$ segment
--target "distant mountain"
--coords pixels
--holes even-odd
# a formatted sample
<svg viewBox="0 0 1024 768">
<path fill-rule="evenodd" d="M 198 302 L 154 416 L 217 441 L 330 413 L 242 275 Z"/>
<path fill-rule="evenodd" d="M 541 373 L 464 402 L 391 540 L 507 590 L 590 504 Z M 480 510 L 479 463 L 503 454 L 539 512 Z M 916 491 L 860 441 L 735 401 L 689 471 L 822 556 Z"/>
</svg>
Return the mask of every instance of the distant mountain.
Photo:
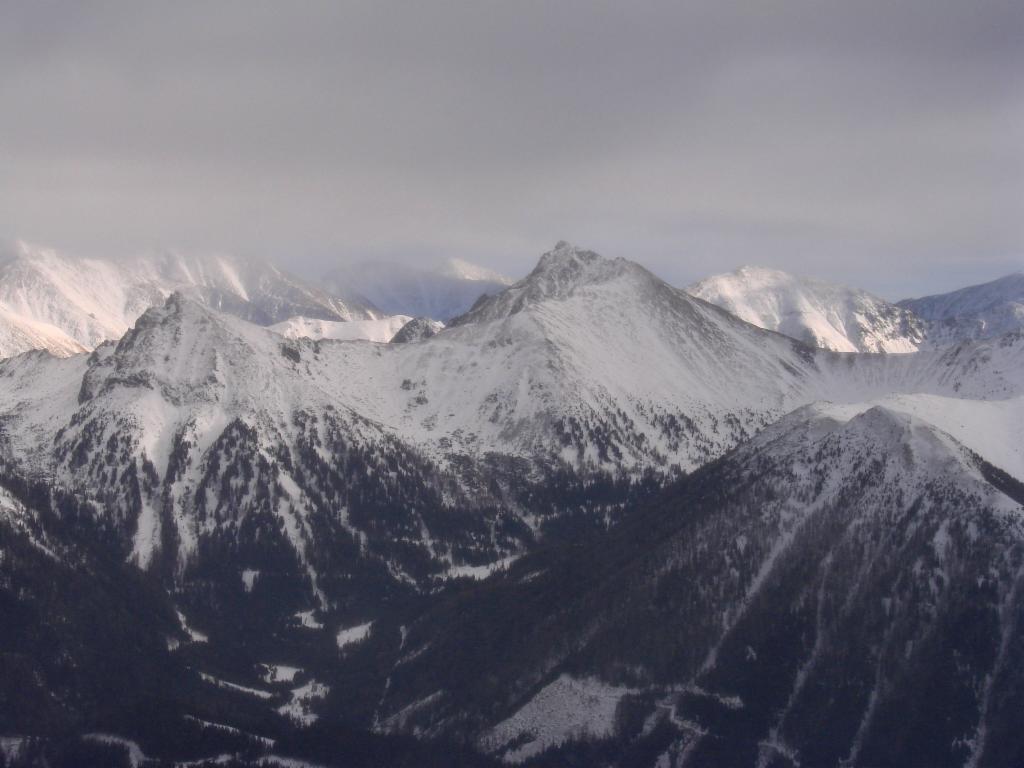
<svg viewBox="0 0 1024 768">
<path fill-rule="evenodd" d="M 1024 734 L 1019 727 L 1024 689 L 1024 485 L 1007 478 L 928 423 L 884 408 L 822 407 L 801 408 L 721 460 L 696 473 L 612 531 L 523 558 L 473 591 L 442 601 L 404 634 L 376 720 L 380 731 L 452 736 L 474 742 L 509 763 L 638 766 L 901 766 L 1018 765 L 1024 758 Z"/>
<path fill-rule="evenodd" d="M 687 289 L 692 295 L 720 306 L 741 318 L 760 327 L 780 332 L 815 346 L 841 352 L 885 352 L 902 353 L 916 351 L 925 341 L 925 327 L 913 312 L 885 301 L 864 291 L 795 276 L 781 271 L 747 266 L 730 273 L 713 276 L 692 285 Z"/>
<path fill-rule="evenodd" d="M 386 262 L 369 262 L 339 267 L 326 275 L 323 282 L 324 287 L 333 294 L 369 304 L 387 314 L 402 314 L 447 322 L 451 318 L 465 312 L 483 295 L 492 295 L 501 291 L 511 283 L 510 279 L 490 270 L 456 259 L 451 259 L 434 269 L 428 269 Z"/>
<path fill-rule="evenodd" d="M 60 356 L 94 348 L 103 341 L 119 338 L 147 308 L 161 304 L 173 291 L 186 291 L 213 308 L 266 326 L 298 315 L 323 320 L 370 320 L 380 314 L 353 302 L 343 302 L 268 265 L 221 256 L 201 256 L 172 253 L 153 254 L 122 261 L 76 257 L 18 241 L 6 247 L 0 266 L 0 358 L 40 347 Z"/>
<path fill-rule="evenodd" d="M 434 336 L 444 328 L 444 325 L 438 321 L 431 320 L 426 318 L 413 318 L 400 329 L 391 339 L 391 343 L 407 343 L 425 340 Z"/>
<path fill-rule="evenodd" d="M 296 317 L 271 325 L 269 329 L 287 338 L 294 339 L 302 338 L 344 340 L 363 340 L 384 343 L 390 342 L 395 335 L 414 318 L 406 315 L 390 315 L 378 319 L 341 321 L 314 319 L 303 317 Z"/>
<path fill-rule="evenodd" d="M 929 342 L 933 347 L 968 340 L 992 337 L 1024 327 L 1024 272 L 1018 272 L 990 282 L 965 288 L 949 293 L 899 301 L 899 306 L 912 311 L 927 323 Z"/>
<path fill-rule="evenodd" d="M 393 744 L 437 735 L 510 757 L 520 748 L 539 752 L 567 733 L 580 735 L 577 747 L 652 747 L 649 762 L 616 757 L 618 766 L 652 765 L 697 723 L 697 730 L 736 735 L 735 748 L 748 750 L 779 710 L 773 697 L 798 687 L 793 662 L 813 644 L 813 607 L 822 579 L 851 597 L 850 608 L 827 601 L 829 633 L 855 635 L 825 650 L 850 662 L 853 703 L 819 706 L 843 728 L 863 717 L 871 670 L 880 669 L 879 708 L 904 691 L 924 714 L 933 658 L 958 697 L 981 672 L 993 674 L 989 712 L 1014 703 L 984 641 L 960 640 L 981 625 L 985 639 L 1009 626 L 989 610 L 994 601 L 1013 606 L 1006 576 L 1017 557 L 1003 496 L 1012 497 L 1023 458 L 1013 427 L 1024 423 L 1024 331 L 912 355 L 836 354 L 760 328 L 669 285 L 634 263 L 559 243 L 527 277 L 482 300 L 438 334 L 413 319 L 409 343 L 376 344 L 285 336 L 219 310 L 202 292 L 177 292 L 143 313 L 120 339 L 67 359 L 33 351 L 0 362 L 0 482 L 21 504 L 0 527 L 20 557 L 0 557 L 0 608 L 18 621 L 0 624 L 0 692 L 33 680 L 32 707 L 18 711 L 0 694 L 0 728 L 6 734 L 82 734 L 135 739 L 144 753 L 178 760 L 285 748 L 317 764 L 346 764 L 332 746 L 351 728 Z M 91 705 L 109 699 L 110 683 L 68 671 L 114 663 L 113 649 L 149 657 L 157 671 L 133 658 L 112 681 L 180 679 L 124 708 Z M 954 550 L 976 530 L 975 560 L 951 559 L 949 600 L 916 616 L 909 602 L 943 586 L 924 552 L 946 518 Z M 698 670 L 716 645 L 718 658 L 736 659 L 733 637 L 761 660 L 724 682 Z M 116 617 L 143 616 L 140 627 L 113 626 L 89 640 L 92 604 Z M 784 726 L 777 744 L 815 752 L 827 743 Z M 683 498 L 653 504 L 666 485 L 690 474 Z M 908 686 L 894 676 L 903 639 L 911 641 Z M 987 744 L 1006 745 L 1001 718 L 993 713 Z M 80 594 L 63 562 L 90 568 Z M 976 686 L 955 727 L 971 718 L 984 686 Z M 479 598 L 511 578 L 510 601 Z M 885 638 L 879 611 L 892 609 L 898 634 Z M 660 742 L 618 738 L 647 724 Z M 876 726 L 868 724 L 859 763 L 868 765 Z M 640 689 L 638 706 L 619 707 L 621 688 Z M 807 575 L 776 582 L 772 562 Z M 808 692 L 833 679 L 810 669 Z M 922 656 L 931 636 L 942 639 L 936 656 Z M 68 716 L 53 720 L 48 702 L 66 706 Z M 82 638 L 62 647 L 61 625 Z M 576 764 L 612 762 L 586 754 Z M 980 612 L 957 621 L 968 602 Z M 76 562 L 75 541 L 89 544 Z"/>
<path fill-rule="evenodd" d="M 479 304 L 444 332 L 415 344 L 354 344 L 304 338 L 287 339 L 178 293 L 146 312 L 120 341 L 65 361 L 34 353 L 0 363 L 0 397 L 5 455 L 22 470 L 98 500 L 128 557 L 143 567 L 176 568 L 205 558 L 213 544 L 228 548 L 241 570 L 249 546 L 270 546 L 264 526 L 285 525 L 272 539 L 299 565 L 301 587 L 323 607 L 337 601 L 353 562 L 335 560 L 354 545 L 386 581 L 426 583 L 450 568 L 496 561 L 530 544 L 567 512 L 555 494 L 601 478 L 638 480 L 697 469 L 796 407 L 821 399 L 860 401 L 902 393 L 1017 403 L 1024 392 L 1024 334 L 956 348 L 945 354 L 842 356 L 814 350 L 779 334 L 764 331 L 668 285 L 634 263 L 560 244 L 525 279 Z M 408 502 L 378 518 L 384 500 L 405 496 Z M 617 509 L 614 491 L 599 503 L 610 516 Z M 999 455 L 1011 463 L 1016 455 L 1001 442 Z M 243 488 L 230 481 L 239 471 L 250 478 Z M 394 550 L 396 535 L 407 545 Z"/>
</svg>

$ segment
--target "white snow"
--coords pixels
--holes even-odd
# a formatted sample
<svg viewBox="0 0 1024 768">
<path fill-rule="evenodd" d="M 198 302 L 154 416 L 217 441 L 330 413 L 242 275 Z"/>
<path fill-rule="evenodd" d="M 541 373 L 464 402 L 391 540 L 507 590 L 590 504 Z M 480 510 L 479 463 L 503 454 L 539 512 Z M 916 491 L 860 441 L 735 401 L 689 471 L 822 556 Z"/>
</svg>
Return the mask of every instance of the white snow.
<svg viewBox="0 0 1024 768">
<path fill-rule="evenodd" d="M 377 314 L 353 302 L 344 302 L 299 284 L 271 266 L 236 259 L 222 254 L 144 253 L 125 260 L 83 258 L 18 240 L 7 247 L 7 260 L 0 264 L 0 358 L 40 347 L 62 357 L 93 349 L 104 340 L 119 339 L 147 308 L 160 304 L 174 291 L 187 291 L 198 298 L 208 295 L 235 297 L 238 302 L 273 303 L 282 294 L 293 293 L 310 305 L 344 320 L 372 319 Z M 267 288 L 267 298 L 255 294 Z"/>
<path fill-rule="evenodd" d="M 160 519 L 156 510 L 148 500 L 144 500 L 137 522 L 137 526 L 133 541 L 133 545 L 129 560 L 144 570 L 148 568 L 159 545 L 161 532 L 161 526 Z"/>
<path fill-rule="evenodd" d="M 799 277 L 776 270 L 754 267 L 741 267 L 733 272 L 710 277 L 687 288 L 692 295 L 722 307 L 744 320 L 760 327 L 780 332 L 816 346 L 842 352 L 879 352 L 902 353 L 917 351 L 924 339 L 923 324 L 910 312 L 863 291 Z"/>
<path fill-rule="evenodd" d="M 208 636 L 200 631 L 196 630 L 189 625 L 184 615 L 180 610 L 176 610 L 176 614 L 182 629 L 189 637 L 192 642 L 203 643 L 208 642 Z"/>
<path fill-rule="evenodd" d="M 324 625 L 315 618 L 315 612 L 314 608 L 309 610 L 299 612 L 294 615 L 299 621 L 302 627 L 313 629 L 322 629 Z"/>
<path fill-rule="evenodd" d="M 21 757 L 23 751 L 30 742 L 30 738 L 26 736 L 0 736 L 0 754 L 8 761 L 14 761 Z"/>
<path fill-rule="evenodd" d="M 247 593 L 251 593 L 260 574 L 260 570 L 250 569 L 244 569 L 241 573 L 241 577 L 244 588 Z"/>
<path fill-rule="evenodd" d="M 348 341 L 362 340 L 380 343 L 389 343 L 396 333 L 413 318 L 411 316 L 398 314 L 370 320 L 335 321 L 297 317 L 269 326 L 269 329 L 282 336 L 293 339 L 301 338 L 343 340 Z"/>
<path fill-rule="evenodd" d="M 512 763 L 520 763 L 552 747 L 576 737 L 603 738 L 613 735 L 616 710 L 623 696 L 631 692 L 628 688 L 610 685 L 593 678 L 576 679 L 566 675 L 562 675 L 535 695 L 530 701 L 512 716 L 494 727 L 481 741 L 481 746 L 491 752 L 500 753 L 503 760 Z M 520 745 L 503 753 L 504 747 L 514 741 Z"/>
<path fill-rule="evenodd" d="M 481 281 L 509 285 L 513 283 L 512 279 L 494 270 L 474 264 L 458 258 L 450 258 L 443 265 L 439 271 L 450 276 L 469 281 Z"/>
<path fill-rule="evenodd" d="M 1024 270 L 984 284 L 971 286 L 945 294 L 901 301 L 899 305 L 915 312 L 928 323 L 929 345 L 936 346 L 956 343 L 960 341 L 995 337 L 1024 327 Z"/>
<path fill-rule="evenodd" d="M 339 630 L 336 636 L 337 648 L 342 649 L 347 646 L 361 642 L 369 636 L 373 623 L 372 621 L 351 627 Z"/>
<path fill-rule="evenodd" d="M 218 687 L 235 691 L 256 697 L 262 699 L 269 699 L 274 695 L 267 691 L 244 686 L 227 681 L 208 674 L 204 672 L 199 672 L 201 679 Z"/>
<path fill-rule="evenodd" d="M 14 463 L 67 488 L 90 488 L 97 478 L 58 459 L 74 450 L 86 433 L 100 446 L 112 438 L 131 442 L 131 462 L 148 456 L 158 473 L 165 473 L 175 434 L 183 433 L 191 445 L 188 468 L 172 488 L 170 516 L 179 545 L 178 562 L 184 566 L 212 526 L 238 523 L 197 518 L 192 500 L 211 446 L 236 417 L 256 430 L 264 457 L 273 464 L 278 446 L 294 447 L 296 409 L 336 420 L 353 446 L 372 451 L 386 439 L 398 439 L 444 467 L 453 457 L 495 454 L 543 459 L 560 440 L 555 427 L 572 419 L 580 425 L 580 439 L 563 449 L 562 456 L 579 470 L 611 469 L 633 476 L 650 468 L 667 474 L 699 467 L 794 409 L 820 400 L 866 404 L 877 403 L 928 419 L 1010 474 L 1024 475 L 1024 449 L 1015 437 L 1024 427 L 1024 335 L 905 355 L 839 354 L 802 349 L 780 334 L 769 334 L 663 283 L 641 267 L 621 259 L 606 259 L 564 244 L 544 257 L 529 277 L 484 302 L 461 323 L 417 344 L 323 343 L 293 340 L 293 356 L 283 355 L 281 336 L 178 295 L 149 312 L 130 345 L 105 345 L 90 356 L 61 359 L 33 352 L 0 362 L 0 407 Z M 312 541 L 308 491 L 282 470 L 274 511 L 308 574 L 319 606 L 327 605 L 305 551 Z M 158 534 L 156 510 L 164 495 L 148 496 L 136 524 L 133 552 L 140 566 L 150 562 Z M 612 425 L 608 442 L 622 454 L 602 456 L 587 432 Z M 483 576 L 492 571 L 455 566 L 454 575 Z M 312 611 L 296 616 L 306 627 L 320 628 Z M 389 561 L 395 579 L 411 578 Z M 676 421 L 676 434 L 664 425 Z"/>
<path fill-rule="evenodd" d="M 304 685 L 296 688 L 291 691 L 290 701 L 277 709 L 279 713 L 289 718 L 294 722 L 306 726 L 313 724 L 319 718 L 312 710 L 313 705 L 324 698 L 329 693 L 329 686 L 311 680 Z"/>
<path fill-rule="evenodd" d="M 296 675 L 302 671 L 301 668 L 279 664 L 263 664 L 263 680 L 268 683 L 278 683 L 283 682 L 288 683 L 293 682 Z"/>
<path fill-rule="evenodd" d="M 496 572 L 505 571 L 513 563 L 518 559 L 518 555 L 513 555 L 493 562 L 475 566 L 471 565 L 461 565 L 449 567 L 445 573 L 445 578 L 469 578 L 475 580 L 484 580 Z"/>
</svg>

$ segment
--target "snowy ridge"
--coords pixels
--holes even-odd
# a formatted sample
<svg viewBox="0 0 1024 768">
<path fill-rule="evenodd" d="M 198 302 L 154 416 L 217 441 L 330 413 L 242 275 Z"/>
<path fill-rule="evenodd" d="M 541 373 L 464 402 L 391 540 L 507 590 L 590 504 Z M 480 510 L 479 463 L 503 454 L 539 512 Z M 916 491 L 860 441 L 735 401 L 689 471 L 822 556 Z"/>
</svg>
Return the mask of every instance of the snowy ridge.
<svg viewBox="0 0 1024 768">
<path fill-rule="evenodd" d="M 713 276 L 692 285 L 686 289 L 692 295 L 720 306 L 744 320 L 760 327 L 786 334 L 812 345 L 840 352 L 879 352 L 902 353 L 917 351 L 925 340 L 924 326 L 911 311 L 889 303 L 864 291 L 798 277 L 777 270 L 745 266 L 730 273 Z"/>
<path fill-rule="evenodd" d="M 187 565 L 202 538 L 248 515 L 261 515 L 279 524 L 324 606 L 315 564 L 314 520 L 342 508 L 353 481 L 347 460 L 369 461 L 382 471 L 360 470 L 387 495 L 402 487 L 443 487 L 449 505 L 494 504 L 472 477 L 478 462 L 497 455 L 526 460 L 538 482 L 550 467 L 566 467 L 581 476 L 600 470 L 630 475 L 698 468 L 798 406 L 820 400 L 864 402 L 900 394 L 995 401 L 1015 422 L 1024 390 L 1024 333 L 917 355 L 844 355 L 812 350 L 778 334 L 763 331 L 664 283 L 636 264 L 561 245 L 543 257 L 531 276 L 484 302 L 443 333 L 417 343 L 381 345 L 287 338 L 177 294 L 145 313 L 119 343 L 65 361 L 34 353 L 0 363 L 0 414 L 7 427 L 9 457 L 26 470 L 102 499 L 102 509 L 131 533 L 131 559 L 146 568 L 172 532 L 179 566 Z M 1020 466 L 1008 432 L 993 449 L 979 433 L 964 440 L 1009 472 Z M 427 524 L 413 517 L 409 536 L 429 552 L 438 575 L 462 564 L 437 549 Z M 230 497 L 209 491 L 251 464 L 249 487 L 231 486 Z M 343 516 L 335 525 L 364 549 L 366 531 Z M 495 562 L 516 553 L 496 543 L 476 562 Z M 110 481 L 127 473 L 138 478 L 139 492 Z M 387 569 L 398 580 L 413 581 L 398 563 L 387 560 Z M 434 467 L 462 469 L 426 480 Z M 399 454 L 407 471 L 385 470 Z"/>
<path fill-rule="evenodd" d="M 176 292 L 143 313 L 121 339 L 65 359 L 37 350 L 0 361 L 0 457 L 11 477 L 73 498 L 86 526 L 94 515 L 109 558 L 130 562 L 168 590 L 163 619 L 153 622 L 157 649 L 189 665 L 203 690 L 301 727 L 359 710 L 379 730 L 453 738 L 520 762 L 560 745 L 574 757 L 575 742 L 657 737 L 664 764 L 825 764 L 878 764 L 880 748 L 902 757 L 935 746 L 927 764 L 993 764 L 1020 709 L 1019 636 L 1024 518 L 1019 480 L 1024 476 L 1024 331 L 908 355 L 839 353 L 810 347 L 669 286 L 638 265 L 559 243 L 527 278 L 480 302 L 440 334 L 389 344 L 286 336 L 221 310 L 193 292 Z M 34 515 L 0 493 L 0 532 L 44 565 L 64 553 L 39 533 Z M 907 742 L 894 714 L 908 699 L 942 735 L 927 744 Z M 635 488 L 677 480 L 653 504 Z M 836 724 L 832 741 L 821 740 L 820 717 Z M 380 673 L 360 691 L 369 658 Z M 589 508 L 578 500 L 593 488 L 601 504 Z M 941 717 L 929 706 L 959 702 Z M 633 493 L 616 507 L 618 486 Z M 224 665 L 235 650 L 254 654 Z"/>
<path fill-rule="evenodd" d="M 291 339 L 301 338 L 344 340 L 363 340 L 381 343 L 389 343 L 398 332 L 414 318 L 406 315 L 392 315 L 386 317 L 370 320 L 354 320 L 346 322 L 298 317 L 294 317 L 268 327 L 274 332 Z"/>
<path fill-rule="evenodd" d="M 900 301 L 898 305 L 914 312 L 927 323 L 929 343 L 933 346 L 937 346 L 1001 335 L 1024 327 L 1024 272 L 1018 272 L 990 282 L 957 290 L 950 293 Z"/>
<path fill-rule="evenodd" d="M 147 308 L 162 303 L 173 291 L 187 291 L 213 307 L 265 325 L 299 314 L 331 320 L 375 319 L 376 314 L 357 304 L 343 302 L 268 265 L 243 261 L 222 255 L 186 255 L 172 252 L 149 254 L 123 261 L 78 257 L 19 241 L 8 246 L 0 267 L 0 356 L 9 356 L 34 348 L 43 348 L 62 356 L 92 349 L 104 341 L 119 338 Z"/>
</svg>

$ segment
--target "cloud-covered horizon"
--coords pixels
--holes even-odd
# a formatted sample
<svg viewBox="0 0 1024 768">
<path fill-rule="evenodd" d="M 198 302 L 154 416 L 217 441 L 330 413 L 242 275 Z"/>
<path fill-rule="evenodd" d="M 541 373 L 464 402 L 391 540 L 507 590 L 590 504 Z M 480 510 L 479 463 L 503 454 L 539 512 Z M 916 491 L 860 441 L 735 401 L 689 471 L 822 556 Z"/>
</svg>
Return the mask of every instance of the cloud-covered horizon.
<svg viewBox="0 0 1024 768">
<path fill-rule="evenodd" d="M 265 258 L 310 276 L 339 260 L 385 258 L 416 262 L 455 256 L 518 276 L 558 239 L 638 261 L 678 285 L 749 262 L 861 286 L 892 299 L 989 280 L 1024 265 L 1024 8 L 1017 2 L 826 3 L 796 0 L 782 3 L 314 3 L 10 3 L 0 13 L 0 233 L 91 255 L 122 255 L 158 247 L 223 251 Z"/>
</svg>

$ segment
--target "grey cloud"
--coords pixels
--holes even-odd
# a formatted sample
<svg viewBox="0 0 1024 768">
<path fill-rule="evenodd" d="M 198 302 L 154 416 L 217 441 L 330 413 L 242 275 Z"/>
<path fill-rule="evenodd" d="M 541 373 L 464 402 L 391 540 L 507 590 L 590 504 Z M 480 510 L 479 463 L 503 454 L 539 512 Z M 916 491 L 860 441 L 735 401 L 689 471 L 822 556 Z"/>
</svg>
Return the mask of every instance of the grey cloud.
<svg viewBox="0 0 1024 768">
<path fill-rule="evenodd" d="M 539 252 L 561 237 L 643 262 L 677 283 L 742 263 L 761 263 L 854 282 L 892 296 L 953 286 L 966 275 L 988 278 L 1022 264 L 1024 246 L 1024 11 L 1018 2 L 796 2 L 603 3 L 595 2 L 445 3 L 7 3 L 0 12 L 0 232 L 90 252 L 124 252 L 161 245 L 221 249 L 268 257 L 313 274 L 334 259 L 382 256 L 419 260 L 454 254 L 514 273 L 524 272 Z"/>
</svg>

